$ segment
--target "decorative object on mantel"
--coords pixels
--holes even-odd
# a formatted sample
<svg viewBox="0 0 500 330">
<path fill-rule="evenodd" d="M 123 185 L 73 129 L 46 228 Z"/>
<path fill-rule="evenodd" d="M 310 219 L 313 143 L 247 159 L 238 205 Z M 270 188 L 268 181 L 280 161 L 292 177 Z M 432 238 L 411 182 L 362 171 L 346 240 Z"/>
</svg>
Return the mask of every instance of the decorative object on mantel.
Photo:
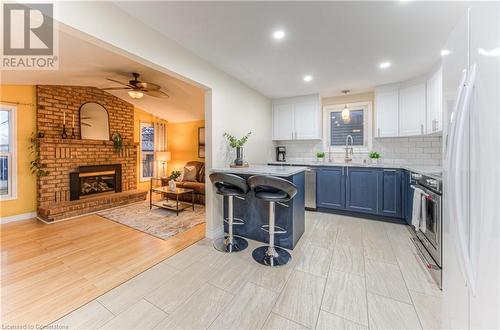
<svg viewBox="0 0 500 330">
<path fill-rule="evenodd" d="M 325 159 L 325 152 L 318 152 L 316 153 L 316 157 L 319 163 L 319 161 L 324 161 Z"/>
<path fill-rule="evenodd" d="M 375 151 L 371 151 L 369 154 L 369 158 L 371 159 L 371 162 L 375 164 L 379 163 L 379 161 L 380 157 L 381 157 L 379 153 Z"/>
<path fill-rule="evenodd" d="M 247 141 L 252 132 L 251 131 L 248 133 L 240 139 L 238 139 L 232 135 L 228 134 L 229 133 L 224 133 L 224 137 L 229 141 L 231 147 L 236 149 L 236 156 L 237 154 L 235 161 L 231 165 L 231 167 L 248 167 L 248 163 L 244 162 L 243 155 L 243 146 Z"/>
<path fill-rule="evenodd" d="M 30 155 L 35 158 L 30 162 L 30 167 L 31 173 L 39 177 L 48 176 L 49 172 L 43 169 L 44 165 L 41 162 L 39 150 L 40 143 L 39 142 L 39 138 L 43 138 L 44 134 L 43 132 L 33 133 L 30 140 L 31 144 L 29 148 Z"/>
<path fill-rule="evenodd" d="M 66 125 L 66 113 L 64 110 L 63 115 L 63 127 L 61 137 L 62 139 L 66 139 L 67 138 Z"/>
<path fill-rule="evenodd" d="M 112 139 L 115 151 L 116 152 L 120 152 L 123 147 L 123 140 L 120 133 L 118 132 L 114 132 L 112 135 L 111 139 Z"/>
<path fill-rule="evenodd" d="M 176 187 L 176 183 L 175 180 L 181 176 L 181 172 L 179 171 L 172 171 L 171 175 L 169 177 L 169 187 L 170 191 L 175 191 Z"/>
<path fill-rule="evenodd" d="M 75 126 L 75 117 L 73 113 L 72 118 L 72 126 L 71 135 L 71 139 L 76 139 L 75 130 L 74 132 Z"/>
<path fill-rule="evenodd" d="M 97 103 L 93 102 L 88 102 L 83 104 L 80 108 L 80 131 L 81 139 L 100 140 L 109 141 L 110 137 L 109 120 L 108 111 L 101 105 Z"/>
</svg>

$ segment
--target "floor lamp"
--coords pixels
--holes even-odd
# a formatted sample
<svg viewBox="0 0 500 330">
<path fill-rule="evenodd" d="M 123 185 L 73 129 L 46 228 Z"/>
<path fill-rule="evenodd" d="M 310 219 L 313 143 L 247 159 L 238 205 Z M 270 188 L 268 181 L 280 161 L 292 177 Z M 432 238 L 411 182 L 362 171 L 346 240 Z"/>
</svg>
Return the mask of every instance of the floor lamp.
<svg viewBox="0 0 500 330">
<path fill-rule="evenodd" d="M 162 164 L 162 174 L 164 174 L 159 177 L 166 176 L 166 163 L 171 160 L 171 154 L 170 152 L 162 151 L 157 151 L 159 152 L 155 152 L 155 157 L 157 161 L 161 164 Z"/>
</svg>

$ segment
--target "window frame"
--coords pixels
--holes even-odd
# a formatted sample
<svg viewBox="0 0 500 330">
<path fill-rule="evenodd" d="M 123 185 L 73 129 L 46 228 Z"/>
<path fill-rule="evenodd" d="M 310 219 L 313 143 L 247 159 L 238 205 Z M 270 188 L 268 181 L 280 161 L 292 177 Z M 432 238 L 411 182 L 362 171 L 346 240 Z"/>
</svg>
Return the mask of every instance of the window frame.
<svg viewBox="0 0 500 330">
<path fill-rule="evenodd" d="M 17 162 L 17 108 L 16 106 L 0 103 L 1 110 L 8 111 L 10 112 L 9 119 L 9 152 L 4 152 L 0 151 L 0 155 L 6 155 L 8 158 L 8 164 L 9 168 L 8 177 L 8 184 L 9 194 L 5 195 L 0 195 L 0 201 L 17 200 L 17 179 L 18 175 Z"/>
<path fill-rule="evenodd" d="M 140 154 L 139 159 L 139 176 L 140 182 L 144 182 L 148 181 L 152 178 L 154 177 L 154 169 L 151 177 L 144 177 L 143 174 L 143 160 L 142 139 L 142 128 L 145 127 L 149 127 L 153 128 L 153 134 L 155 134 L 154 129 L 154 124 L 151 122 L 145 122 L 141 121 L 140 123 L 139 121 L 139 149 L 140 147 L 139 154 Z M 153 155 L 153 159 L 155 154 L 153 149 L 152 153 Z M 154 137 L 153 139 L 153 144 L 154 142 Z M 154 145 L 153 148 L 154 150 Z"/>
<path fill-rule="evenodd" d="M 370 151 L 372 147 L 373 133 L 373 121 L 372 102 L 355 102 L 347 104 L 348 110 L 363 110 L 363 134 L 364 146 L 353 146 L 353 151 L 356 153 L 366 153 Z M 330 146 L 331 128 L 331 122 L 330 120 L 332 112 L 342 112 L 346 104 L 346 103 L 339 103 L 341 104 L 331 104 L 323 106 L 323 141 L 325 150 L 330 150 L 335 153 L 345 153 L 344 146 Z"/>
</svg>

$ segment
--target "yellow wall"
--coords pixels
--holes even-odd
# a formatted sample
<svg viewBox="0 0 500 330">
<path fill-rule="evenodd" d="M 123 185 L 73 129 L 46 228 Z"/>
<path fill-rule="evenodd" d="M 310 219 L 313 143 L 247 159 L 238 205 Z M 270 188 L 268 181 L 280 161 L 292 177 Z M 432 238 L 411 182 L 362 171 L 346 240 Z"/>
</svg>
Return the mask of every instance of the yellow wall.
<svg viewBox="0 0 500 330">
<path fill-rule="evenodd" d="M 36 110 L 35 106 L 18 105 L 16 113 L 17 121 L 17 199 L 0 202 L 0 216 L 5 217 L 32 212 L 36 212 L 36 176 L 30 173 L 30 165 L 31 157 L 29 151 L 31 133 L 36 130 Z M 0 85 L 0 99 L 3 101 L 17 102 L 29 104 L 36 104 L 35 86 L 15 85 Z"/>
<path fill-rule="evenodd" d="M 198 128 L 205 126 L 205 122 L 202 120 L 200 121 L 194 121 L 178 123 L 169 123 L 167 126 L 167 143 L 168 147 L 167 150 L 171 152 L 172 160 L 167 163 L 168 167 L 166 172 L 170 174 L 174 170 L 181 170 L 188 161 L 198 160 L 204 162 L 205 158 L 198 158 Z"/>
</svg>

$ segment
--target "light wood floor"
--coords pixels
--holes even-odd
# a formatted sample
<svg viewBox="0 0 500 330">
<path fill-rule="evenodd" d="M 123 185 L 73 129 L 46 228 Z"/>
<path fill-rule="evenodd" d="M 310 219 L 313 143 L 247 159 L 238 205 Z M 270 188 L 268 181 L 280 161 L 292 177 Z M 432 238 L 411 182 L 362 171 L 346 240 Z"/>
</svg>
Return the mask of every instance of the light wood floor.
<svg viewBox="0 0 500 330">
<path fill-rule="evenodd" d="M 252 257 L 252 251 L 263 243 L 250 241 L 247 250 L 233 254 L 224 254 L 215 250 L 210 240 L 204 239 L 57 321 L 51 326 L 70 329 L 318 329 L 437 329 L 441 328 L 440 319 L 441 293 L 422 264 L 412 243 L 407 226 L 328 214 L 306 212 L 306 231 L 293 251 L 291 262 L 283 267 L 269 268 L 256 263 Z"/>
<path fill-rule="evenodd" d="M 168 240 L 162 240 L 141 232 L 94 215 L 90 215 L 73 220 L 47 225 L 35 220 L 28 220 L 1 225 L 1 296 L 2 324 L 48 324 L 92 300 L 181 250 L 203 238 L 205 233 L 205 224 L 199 225 Z"/>
</svg>

